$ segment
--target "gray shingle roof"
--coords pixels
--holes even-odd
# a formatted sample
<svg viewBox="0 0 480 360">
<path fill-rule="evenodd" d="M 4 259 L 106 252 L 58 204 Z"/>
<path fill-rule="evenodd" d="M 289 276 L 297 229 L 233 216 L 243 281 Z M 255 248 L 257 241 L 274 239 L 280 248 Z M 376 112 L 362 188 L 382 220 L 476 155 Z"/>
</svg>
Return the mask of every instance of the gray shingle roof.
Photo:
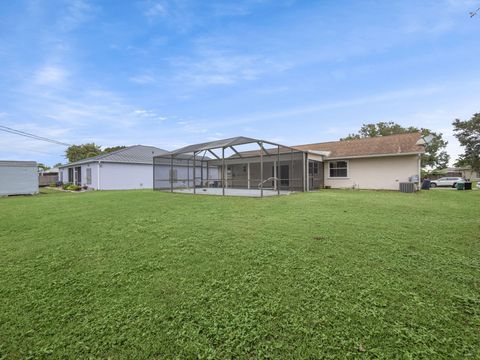
<svg viewBox="0 0 480 360">
<path fill-rule="evenodd" d="M 121 163 L 144 164 L 153 164 L 153 157 L 162 154 L 167 153 L 167 151 L 162 149 L 151 146 L 137 145 L 132 146 L 109 153 L 100 155 L 64 165 L 59 168 L 101 161 L 102 162 Z"/>
</svg>

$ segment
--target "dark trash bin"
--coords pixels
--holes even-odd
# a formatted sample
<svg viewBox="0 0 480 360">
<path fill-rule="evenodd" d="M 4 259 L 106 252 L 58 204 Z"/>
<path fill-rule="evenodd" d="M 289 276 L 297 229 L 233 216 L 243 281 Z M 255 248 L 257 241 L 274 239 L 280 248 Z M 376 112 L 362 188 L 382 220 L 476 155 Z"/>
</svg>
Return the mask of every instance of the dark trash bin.
<svg viewBox="0 0 480 360">
<path fill-rule="evenodd" d="M 465 183 L 464 182 L 460 182 L 460 181 L 456 183 L 456 189 L 459 190 L 464 190 L 465 186 Z"/>
<path fill-rule="evenodd" d="M 427 179 L 424 179 L 422 183 L 421 188 L 423 190 L 429 190 L 431 186 L 431 180 Z"/>
<path fill-rule="evenodd" d="M 472 190 L 472 182 L 465 182 L 464 185 L 464 189 L 467 190 Z"/>
</svg>

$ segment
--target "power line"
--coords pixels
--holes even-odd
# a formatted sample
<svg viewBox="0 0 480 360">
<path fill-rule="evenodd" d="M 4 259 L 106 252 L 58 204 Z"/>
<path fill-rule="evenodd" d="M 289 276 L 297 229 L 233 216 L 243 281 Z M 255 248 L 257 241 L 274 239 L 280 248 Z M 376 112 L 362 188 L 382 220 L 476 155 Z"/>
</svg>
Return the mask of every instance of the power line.
<svg viewBox="0 0 480 360">
<path fill-rule="evenodd" d="M 44 141 L 60 145 L 69 146 L 71 145 L 63 142 L 48 138 L 36 135 L 15 129 L 1 125 L 0 126 L 0 130 L 5 132 L 14 134 L 42 141 Z"/>
<path fill-rule="evenodd" d="M 46 155 L 62 157 L 65 157 L 65 154 L 56 154 L 42 151 L 30 149 L 23 149 L 22 152 L 26 152 L 27 153 L 31 152 L 38 153 Z"/>
<path fill-rule="evenodd" d="M 13 134 L 17 135 L 36 140 L 43 141 L 59 145 L 67 146 L 71 146 L 71 144 L 69 144 L 56 140 L 36 135 L 22 131 L 11 128 L 6 126 L 0 125 L 0 131 L 4 131 L 4 132 Z"/>
</svg>

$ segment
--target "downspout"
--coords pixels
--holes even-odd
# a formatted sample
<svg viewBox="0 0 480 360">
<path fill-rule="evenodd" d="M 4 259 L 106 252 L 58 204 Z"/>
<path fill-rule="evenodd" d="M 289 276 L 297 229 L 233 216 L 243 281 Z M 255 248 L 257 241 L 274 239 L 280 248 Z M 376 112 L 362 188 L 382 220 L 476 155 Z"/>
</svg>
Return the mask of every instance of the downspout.
<svg viewBox="0 0 480 360">
<path fill-rule="evenodd" d="M 98 165 L 97 178 L 97 190 L 100 190 L 100 161 L 98 161 Z"/>
<path fill-rule="evenodd" d="M 418 154 L 418 187 L 420 190 L 422 181 L 421 176 L 421 154 Z"/>
</svg>

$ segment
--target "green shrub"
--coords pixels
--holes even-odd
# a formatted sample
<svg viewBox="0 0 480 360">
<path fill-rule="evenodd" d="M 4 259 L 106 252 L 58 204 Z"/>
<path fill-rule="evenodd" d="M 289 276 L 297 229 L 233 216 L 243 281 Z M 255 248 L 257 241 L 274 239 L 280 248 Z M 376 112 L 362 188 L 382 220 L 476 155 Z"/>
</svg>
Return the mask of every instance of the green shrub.
<svg viewBox="0 0 480 360">
<path fill-rule="evenodd" d="M 62 185 L 62 187 L 64 190 L 75 191 L 79 191 L 83 188 L 82 187 L 77 185 L 71 184 L 66 184 Z"/>
</svg>

